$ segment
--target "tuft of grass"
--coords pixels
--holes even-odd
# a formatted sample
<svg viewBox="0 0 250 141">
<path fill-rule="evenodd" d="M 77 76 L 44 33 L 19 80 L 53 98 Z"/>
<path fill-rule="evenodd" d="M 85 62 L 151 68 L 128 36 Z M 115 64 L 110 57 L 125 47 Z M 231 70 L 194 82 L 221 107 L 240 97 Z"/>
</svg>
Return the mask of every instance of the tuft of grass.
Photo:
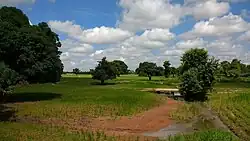
<svg viewBox="0 0 250 141">
<path fill-rule="evenodd" d="M 20 123 L 10 123 L 6 122 L 4 123 L 0 123 L 0 126 L 5 128 L 0 128 L 0 135 L 1 139 L 0 140 L 7 141 L 12 141 L 16 140 L 21 141 L 79 141 L 77 140 L 84 141 L 116 141 L 115 137 L 105 135 L 104 132 L 96 131 L 97 132 L 87 131 L 78 131 L 76 132 L 72 131 L 68 131 L 64 129 L 61 128 L 49 127 L 41 125 L 26 124 Z"/>
<path fill-rule="evenodd" d="M 238 141 L 238 139 L 234 137 L 231 133 L 218 130 L 207 130 L 209 131 L 196 132 L 191 134 L 181 135 L 173 136 L 169 137 L 166 141 Z"/>
<path fill-rule="evenodd" d="M 180 105 L 178 105 L 180 106 L 176 109 L 170 112 L 170 117 L 175 120 L 184 122 L 188 122 L 192 120 L 195 117 L 199 116 L 201 113 L 201 107 L 200 103 L 184 103 Z"/>
</svg>

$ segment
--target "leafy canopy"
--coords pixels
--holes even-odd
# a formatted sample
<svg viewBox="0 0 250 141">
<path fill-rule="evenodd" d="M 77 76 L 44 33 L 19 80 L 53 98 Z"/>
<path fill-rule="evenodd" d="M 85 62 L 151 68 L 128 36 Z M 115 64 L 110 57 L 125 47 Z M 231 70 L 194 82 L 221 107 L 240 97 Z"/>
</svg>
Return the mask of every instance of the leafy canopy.
<svg viewBox="0 0 250 141">
<path fill-rule="evenodd" d="M 109 62 L 105 59 L 107 58 L 105 57 L 100 61 L 98 61 L 98 64 L 94 70 L 91 70 L 92 78 L 96 80 L 100 80 L 102 85 L 103 85 L 105 80 L 114 79 L 116 78 L 116 67 L 111 63 L 113 62 Z"/>
<path fill-rule="evenodd" d="M 128 74 L 128 67 L 125 62 L 124 62 L 120 60 L 115 60 L 111 63 L 113 63 L 113 66 L 114 64 L 117 70 L 117 76 L 120 76 L 122 74 Z"/>
<path fill-rule="evenodd" d="M 169 77 L 169 76 L 171 72 L 171 68 L 170 67 L 171 65 L 169 61 L 165 61 L 163 64 L 164 68 L 164 75 L 166 78 Z"/>
<path fill-rule="evenodd" d="M 81 72 L 79 68 L 74 68 L 73 71 L 73 73 L 77 75 L 78 74 Z"/>
<path fill-rule="evenodd" d="M 209 90 L 211 90 L 213 85 L 215 81 L 215 73 L 217 69 L 218 65 L 218 60 L 216 60 L 212 57 L 209 57 L 207 51 L 203 49 L 191 49 L 186 52 L 185 53 L 181 59 L 182 63 L 181 66 L 181 78 L 180 91 L 184 96 L 185 100 L 190 101 L 203 101 L 207 99 L 207 94 Z"/>
<path fill-rule="evenodd" d="M 31 83 L 37 83 L 56 82 L 60 80 L 63 69 L 63 65 L 60 59 L 61 52 L 57 48 L 62 46 L 61 45 L 57 34 L 52 31 L 49 27 L 48 24 L 43 22 L 33 26 L 29 25 L 29 20 L 27 16 L 20 10 L 13 7 L 2 7 L 0 10 L 0 61 L 3 61 L 9 68 L 14 71 L 18 74 L 20 79 L 27 81 Z"/>
<path fill-rule="evenodd" d="M 136 70 L 138 74 L 142 74 L 140 73 L 146 74 L 150 81 L 152 77 L 156 72 L 157 74 L 157 67 L 156 63 L 148 62 L 144 62 L 139 64 L 139 68 Z"/>
</svg>

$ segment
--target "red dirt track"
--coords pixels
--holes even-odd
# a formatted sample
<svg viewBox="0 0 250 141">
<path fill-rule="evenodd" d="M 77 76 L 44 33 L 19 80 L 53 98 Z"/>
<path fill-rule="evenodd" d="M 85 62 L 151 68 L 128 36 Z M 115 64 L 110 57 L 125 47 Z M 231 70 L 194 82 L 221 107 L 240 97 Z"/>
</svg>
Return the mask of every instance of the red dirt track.
<svg viewBox="0 0 250 141">
<path fill-rule="evenodd" d="M 167 126 L 171 124 L 172 122 L 169 118 L 169 111 L 170 111 L 177 107 L 177 101 L 171 99 L 167 99 L 167 102 L 164 104 L 144 112 L 131 117 L 122 117 L 118 119 L 113 120 L 109 120 L 104 118 L 100 118 L 94 119 L 91 126 L 95 129 L 96 128 L 106 131 L 119 133 L 121 134 L 132 133 L 141 133 L 149 131 L 156 131 Z"/>
</svg>

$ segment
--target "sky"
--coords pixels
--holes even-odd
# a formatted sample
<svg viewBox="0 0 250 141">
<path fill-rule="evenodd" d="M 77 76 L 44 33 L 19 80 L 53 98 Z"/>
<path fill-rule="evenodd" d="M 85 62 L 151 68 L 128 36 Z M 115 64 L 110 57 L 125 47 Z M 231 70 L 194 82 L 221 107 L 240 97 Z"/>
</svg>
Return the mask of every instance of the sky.
<svg viewBox="0 0 250 141">
<path fill-rule="evenodd" d="M 129 69 L 133 69 L 137 68 L 140 62 L 148 61 L 157 63 L 157 65 L 162 66 L 165 60 L 169 60 L 174 67 L 180 65 L 180 58 L 185 51 L 191 48 L 205 48 L 209 53 L 209 55 L 213 56 L 222 61 L 227 60 L 229 61 L 235 58 L 239 59 L 244 63 L 250 64 L 250 0 L 0 0 L 0 6 L 15 6 L 23 11 L 28 16 L 31 23 L 35 25 L 41 22 L 47 22 L 53 31 L 58 34 L 62 43 L 61 51 L 62 51 L 61 57 L 65 71 L 72 71 L 73 68 L 78 68 L 83 71 L 87 71 L 97 65 L 97 61 L 106 56 L 108 60 L 122 60 L 128 65 Z"/>
</svg>

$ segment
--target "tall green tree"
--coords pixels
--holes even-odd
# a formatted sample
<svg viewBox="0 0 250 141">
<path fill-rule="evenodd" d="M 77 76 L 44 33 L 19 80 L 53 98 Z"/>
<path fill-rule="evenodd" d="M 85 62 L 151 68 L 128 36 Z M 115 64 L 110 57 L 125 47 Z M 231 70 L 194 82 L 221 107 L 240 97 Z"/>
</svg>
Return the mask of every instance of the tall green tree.
<svg viewBox="0 0 250 141">
<path fill-rule="evenodd" d="M 79 68 L 74 68 L 73 71 L 73 73 L 77 75 L 78 74 L 81 72 Z"/>
<path fill-rule="evenodd" d="M 120 60 L 114 60 L 113 63 L 115 66 L 117 70 L 117 76 L 120 76 L 122 74 L 128 74 L 128 67 L 125 62 L 124 62 Z"/>
<path fill-rule="evenodd" d="M 27 81 L 31 83 L 36 83 L 57 82 L 60 80 L 63 69 L 63 65 L 60 59 L 60 55 L 61 53 L 58 48 L 62 46 L 59 40 L 58 35 L 49 28 L 48 24 L 43 22 L 33 26 L 29 25 L 29 20 L 27 16 L 20 10 L 13 7 L 2 7 L 0 10 L 0 61 L 2 61 L 11 69 L 18 73 L 19 77 L 20 78 Z"/>
<path fill-rule="evenodd" d="M 115 79 L 117 74 L 116 73 L 116 67 L 111 63 L 113 62 L 109 62 L 105 59 L 107 58 L 105 57 L 100 61 L 98 61 L 98 64 L 94 70 L 93 69 L 91 70 L 90 71 L 92 75 L 92 79 L 99 80 L 101 81 L 101 84 L 104 84 L 105 80 L 114 79 Z"/>
<path fill-rule="evenodd" d="M 215 74 L 218 67 L 218 60 L 214 59 L 214 57 L 209 57 L 207 51 L 203 49 L 191 49 L 186 52 L 185 53 L 181 59 L 182 65 L 181 63 L 182 69 L 181 78 L 180 91 L 184 96 L 186 101 L 203 101 L 207 99 L 207 94 L 209 90 L 211 90 L 213 85 L 215 81 Z"/>
<path fill-rule="evenodd" d="M 155 76 L 164 76 L 164 68 L 160 66 L 157 66 L 156 71 L 154 75 Z"/>
<path fill-rule="evenodd" d="M 166 78 L 169 77 L 170 73 L 171 69 L 170 71 L 170 67 L 171 65 L 169 61 L 165 61 L 163 64 L 164 68 L 164 74 Z"/>
<path fill-rule="evenodd" d="M 177 68 L 173 67 L 170 67 L 170 75 L 171 73 L 172 77 L 175 77 L 178 73 L 178 72 Z"/>
<path fill-rule="evenodd" d="M 150 80 L 151 80 L 153 75 L 157 72 L 157 67 L 156 63 L 148 62 L 144 62 L 139 64 L 139 68 L 137 69 L 137 73 L 140 74 L 141 73 L 146 74 L 149 79 Z"/>
<path fill-rule="evenodd" d="M 231 68 L 231 66 L 230 62 L 226 61 L 224 61 L 220 63 L 220 69 L 221 73 L 225 75 L 227 78 L 229 76 L 229 72 Z"/>
</svg>

